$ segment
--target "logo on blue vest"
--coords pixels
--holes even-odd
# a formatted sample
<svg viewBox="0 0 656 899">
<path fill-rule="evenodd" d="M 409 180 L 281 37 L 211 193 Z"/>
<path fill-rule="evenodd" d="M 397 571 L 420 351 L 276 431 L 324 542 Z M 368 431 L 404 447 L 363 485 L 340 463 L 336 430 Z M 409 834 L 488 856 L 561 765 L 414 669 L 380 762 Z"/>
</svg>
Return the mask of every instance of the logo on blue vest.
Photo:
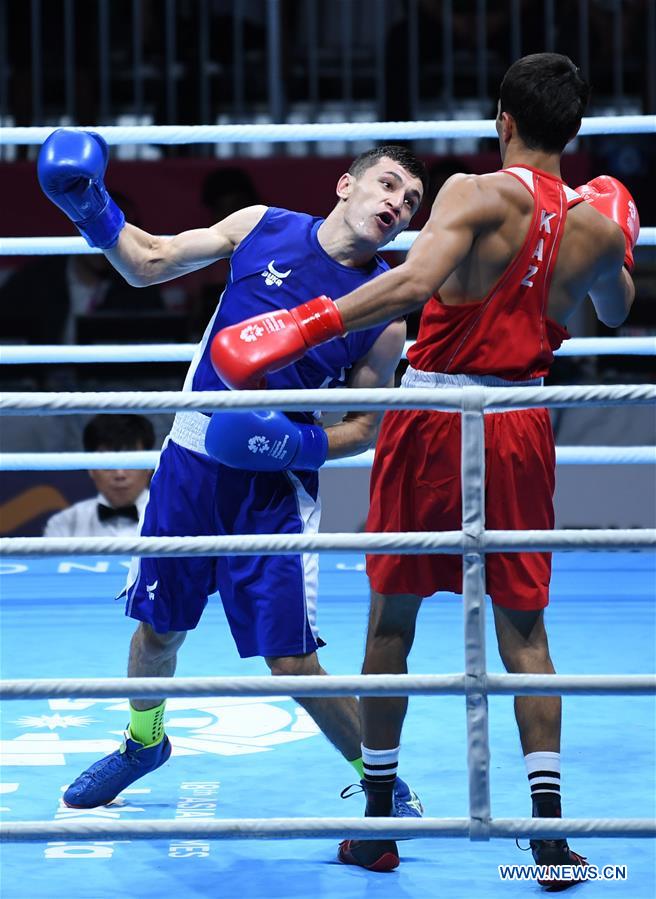
<svg viewBox="0 0 656 899">
<path fill-rule="evenodd" d="M 268 287 L 274 285 L 278 287 L 282 286 L 282 281 L 291 274 L 291 269 L 285 272 L 277 271 L 274 267 L 275 260 L 271 260 L 267 267 L 267 269 L 261 272 L 261 276 L 265 278 L 265 283 Z"/>
</svg>

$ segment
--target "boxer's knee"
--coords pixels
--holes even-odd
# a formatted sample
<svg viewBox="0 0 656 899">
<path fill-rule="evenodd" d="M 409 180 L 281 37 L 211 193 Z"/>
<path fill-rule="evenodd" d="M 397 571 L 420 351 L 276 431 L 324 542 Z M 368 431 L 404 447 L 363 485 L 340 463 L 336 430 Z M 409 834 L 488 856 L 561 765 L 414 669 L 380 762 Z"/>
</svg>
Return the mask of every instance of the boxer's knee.
<svg viewBox="0 0 656 899">
<path fill-rule="evenodd" d="M 316 652 L 313 652 L 308 654 L 296 656 L 272 657 L 266 657 L 265 660 L 273 676 L 292 676 L 321 674 L 323 671 L 320 666 Z"/>
<path fill-rule="evenodd" d="M 151 625 L 145 622 L 140 622 L 133 636 L 133 648 L 137 648 L 141 655 L 154 662 L 161 662 L 175 656 L 186 638 L 186 632 L 172 631 L 165 633 L 159 633 L 153 629 Z"/>
<path fill-rule="evenodd" d="M 496 631 L 500 656 L 507 671 L 513 673 L 552 673 L 553 665 L 550 657 L 547 634 L 545 628 L 543 610 L 527 611 L 520 611 L 503 608 L 493 605 Z"/>
<path fill-rule="evenodd" d="M 422 601 L 419 597 L 412 595 L 404 595 L 386 596 L 372 592 L 367 639 L 367 651 L 378 650 L 384 650 L 386 645 L 396 645 L 400 643 L 404 646 L 406 653 L 410 651 L 414 640 L 417 614 Z"/>
</svg>

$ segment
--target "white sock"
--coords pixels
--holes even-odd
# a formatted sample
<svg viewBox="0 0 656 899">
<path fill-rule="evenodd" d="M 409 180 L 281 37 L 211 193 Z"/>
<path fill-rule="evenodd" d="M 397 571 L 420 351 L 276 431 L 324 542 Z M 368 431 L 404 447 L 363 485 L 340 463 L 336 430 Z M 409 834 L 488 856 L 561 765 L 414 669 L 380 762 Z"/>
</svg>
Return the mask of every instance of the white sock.
<svg viewBox="0 0 656 899">
<path fill-rule="evenodd" d="M 547 751 L 527 753 L 525 760 L 532 800 L 539 805 L 557 803 L 559 807 L 561 796 L 560 789 L 560 782 L 561 764 L 560 753 Z M 540 816 L 545 816 L 543 811 Z"/>
<path fill-rule="evenodd" d="M 367 781 L 381 783 L 393 783 L 397 774 L 400 745 L 393 749 L 375 750 L 369 749 L 362 744 L 362 756 L 364 776 Z"/>
</svg>

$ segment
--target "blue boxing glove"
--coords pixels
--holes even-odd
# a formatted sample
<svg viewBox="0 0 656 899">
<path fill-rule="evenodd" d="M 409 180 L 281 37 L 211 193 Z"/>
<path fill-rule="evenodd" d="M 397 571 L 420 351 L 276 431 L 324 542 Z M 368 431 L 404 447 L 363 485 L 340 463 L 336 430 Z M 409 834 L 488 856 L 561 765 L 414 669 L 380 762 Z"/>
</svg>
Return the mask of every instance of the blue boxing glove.
<svg viewBox="0 0 656 899">
<path fill-rule="evenodd" d="M 278 411 L 237 411 L 227 410 L 212 414 L 205 438 L 205 447 L 209 455 L 226 466 L 250 471 L 277 471 L 286 469 L 315 470 L 323 465 L 327 457 L 328 439 L 322 427 L 315 425 L 297 424 Z"/>
<path fill-rule="evenodd" d="M 114 246 L 125 223 L 125 216 L 108 194 L 103 179 L 107 165 L 109 153 L 106 141 L 98 133 L 69 129 L 58 129 L 48 136 L 40 150 L 37 165 L 39 183 L 46 196 L 68 216 L 91 246 L 108 249 Z"/>
</svg>

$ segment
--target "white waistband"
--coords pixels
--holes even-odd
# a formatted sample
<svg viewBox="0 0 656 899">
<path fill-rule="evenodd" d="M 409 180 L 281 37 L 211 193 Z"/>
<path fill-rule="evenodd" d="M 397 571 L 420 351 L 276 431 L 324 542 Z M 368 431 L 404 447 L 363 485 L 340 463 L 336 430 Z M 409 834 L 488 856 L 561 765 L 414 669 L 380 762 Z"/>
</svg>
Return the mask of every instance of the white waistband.
<svg viewBox="0 0 656 899">
<path fill-rule="evenodd" d="M 210 418 L 199 412 L 178 412 L 175 416 L 169 436 L 171 440 L 186 449 L 206 455 L 205 442 L 205 437 Z"/>
<path fill-rule="evenodd" d="M 513 381 L 490 375 L 450 374 L 417 370 L 409 365 L 400 384 L 404 387 L 420 387 L 430 388 L 435 387 L 468 386 L 515 387 L 535 387 L 543 385 L 543 379 L 539 378 L 517 381 Z"/>
<path fill-rule="evenodd" d="M 420 388 L 438 388 L 472 386 L 503 387 L 531 387 L 543 385 L 543 378 L 538 378 L 519 381 L 513 381 L 490 375 L 474 375 L 459 373 L 451 374 L 418 370 L 409 365 L 401 381 L 401 387 Z M 504 407 L 491 407 L 484 409 L 485 413 L 496 413 L 503 412 L 520 411 L 527 407 L 515 407 L 511 409 Z"/>
</svg>

